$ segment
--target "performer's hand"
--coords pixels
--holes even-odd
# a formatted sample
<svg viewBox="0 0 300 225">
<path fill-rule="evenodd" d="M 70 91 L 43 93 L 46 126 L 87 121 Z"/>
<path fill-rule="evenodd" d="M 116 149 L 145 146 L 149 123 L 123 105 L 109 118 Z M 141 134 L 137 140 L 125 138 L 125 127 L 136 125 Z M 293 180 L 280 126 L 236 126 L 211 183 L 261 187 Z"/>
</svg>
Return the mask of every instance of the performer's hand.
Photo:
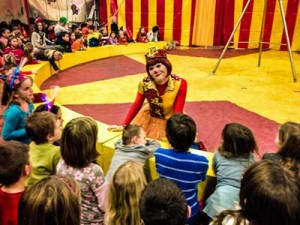
<svg viewBox="0 0 300 225">
<path fill-rule="evenodd" d="M 118 132 L 123 130 L 123 126 L 117 125 L 112 125 L 108 127 L 107 130 L 110 131 L 114 132 Z"/>
</svg>

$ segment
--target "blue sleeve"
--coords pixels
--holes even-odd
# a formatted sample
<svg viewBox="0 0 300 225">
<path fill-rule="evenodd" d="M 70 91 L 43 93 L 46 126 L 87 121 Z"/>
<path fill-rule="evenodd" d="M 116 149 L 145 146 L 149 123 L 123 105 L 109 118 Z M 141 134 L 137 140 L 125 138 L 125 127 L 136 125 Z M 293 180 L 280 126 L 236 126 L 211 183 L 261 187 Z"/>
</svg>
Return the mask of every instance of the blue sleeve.
<svg viewBox="0 0 300 225">
<path fill-rule="evenodd" d="M 17 127 L 20 122 L 20 120 L 24 120 L 25 119 L 20 109 L 16 106 L 10 105 L 4 114 L 4 123 L 2 131 L 2 136 L 4 140 L 17 140 L 21 138 L 27 137 L 25 127 L 18 129 L 17 128 Z"/>
</svg>

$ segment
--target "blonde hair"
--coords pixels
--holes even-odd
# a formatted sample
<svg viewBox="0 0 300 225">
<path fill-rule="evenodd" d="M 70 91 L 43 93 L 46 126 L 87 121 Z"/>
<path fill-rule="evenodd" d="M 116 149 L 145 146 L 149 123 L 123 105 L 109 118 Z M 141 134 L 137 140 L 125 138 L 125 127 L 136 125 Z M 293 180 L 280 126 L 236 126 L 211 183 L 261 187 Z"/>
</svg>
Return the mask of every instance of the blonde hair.
<svg viewBox="0 0 300 225">
<path fill-rule="evenodd" d="M 114 174 L 111 179 L 108 193 L 107 206 L 107 210 L 105 214 L 105 225 L 140 225 L 141 221 L 141 218 L 139 210 L 139 202 L 141 194 L 146 185 L 146 180 L 143 168 L 143 164 L 137 162 L 129 161 L 118 168 Z"/>
<path fill-rule="evenodd" d="M 19 225 L 70 225 L 68 224 L 76 225 L 80 225 L 80 189 L 73 178 L 65 176 L 53 175 L 38 182 L 27 189 L 24 193 L 19 204 L 19 216 L 18 214 Z"/>
<path fill-rule="evenodd" d="M 98 132 L 98 127 L 96 122 L 93 118 L 89 117 L 79 117 L 75 118 L 68 122 L 63 131 L 61 139 L 61 155 L 67 165 L 76 168 L 82 168 L 88 165 L 94 161 L 99 155 L 96 149 L 96 145 Z"/>
</svg>

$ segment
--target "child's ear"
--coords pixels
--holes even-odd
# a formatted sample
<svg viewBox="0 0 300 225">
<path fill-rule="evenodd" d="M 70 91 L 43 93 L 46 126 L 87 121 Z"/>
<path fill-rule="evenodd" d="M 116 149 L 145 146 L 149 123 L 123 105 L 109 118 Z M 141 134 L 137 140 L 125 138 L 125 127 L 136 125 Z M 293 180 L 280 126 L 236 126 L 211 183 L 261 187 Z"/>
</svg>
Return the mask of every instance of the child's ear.
<svg viewBox="0 0 300 225">
<path fill-rule="evenodd" d="M 191 210 L 190 206 L 187 206 L 187 217 L 185 218 L 190 218 L 191 214 Z"/>
<path fill-rule="evenodd" d="M 49 134 L 47 136 L 47 141 L 50 142 L 53 140 L 53 135 Z"/>
<path fill-rule="evenodd" d="M 13 97 L 18 98 L 19 96 L 18 92 L 14 91 L 13 91 L 11 95 Z"/>
<path fill-rule="evenodd" d="M 29 164 L 25 165 L 24 172 L 24 176 L 28 177 L 31 173 L 31 166 L 32 165 Z"/>
<path fill-rule="evenodd" d="M 134 136 L 131 141 L 133 144 L 137 144 L 138 140 L 138 136 Z"/>
</svg>

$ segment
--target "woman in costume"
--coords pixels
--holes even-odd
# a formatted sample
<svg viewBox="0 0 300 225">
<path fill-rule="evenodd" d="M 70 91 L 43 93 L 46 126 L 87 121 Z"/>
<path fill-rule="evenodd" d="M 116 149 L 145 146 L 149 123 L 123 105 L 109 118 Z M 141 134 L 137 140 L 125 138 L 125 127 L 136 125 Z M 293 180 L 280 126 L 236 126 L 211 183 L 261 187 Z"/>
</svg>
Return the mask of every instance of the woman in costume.
<svg viewBox="0 0 300 225">
<path fill-rule="evenodd" d="M 158 140 L 166 141 L 165 129 L 167 120 L 175 113 L 182 113 L 186 97 L 187 89 L 187 84 L 186 80 L 171 73 L 172 71 L 172 66 L 170 62 L 167 58 L 167 54 L 166 50 L 153 47 L 146 54 L 146 68 L 148 75 L 138 84 L 138 92 L 135 100 L 123 122 L 123 127 L 130 123 L 139 125 L 143 127 L 147 134 L 147 137 Z M 117 127 L 111 129 L 116 130 L 119 128 Z M 143 104 L 145 99 L 147 100 L 145 104 Z"/>
</svg>

